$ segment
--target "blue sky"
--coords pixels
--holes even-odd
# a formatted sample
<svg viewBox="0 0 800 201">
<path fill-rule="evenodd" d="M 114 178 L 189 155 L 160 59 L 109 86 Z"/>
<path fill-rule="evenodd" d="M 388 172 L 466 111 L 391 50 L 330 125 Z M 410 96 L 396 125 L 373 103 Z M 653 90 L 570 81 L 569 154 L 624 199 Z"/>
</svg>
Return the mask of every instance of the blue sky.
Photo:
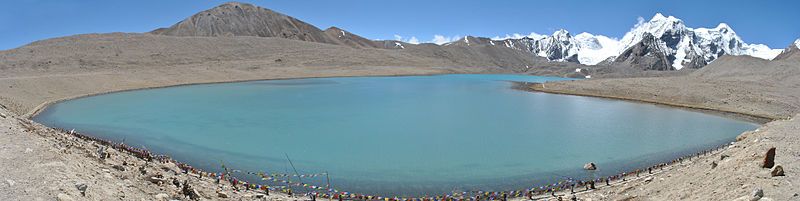
<svg viewBox="0 0 800 201">
<path fill-rule="evenodd" d="M 371 39 L 394 39 L 396 34 L 405 38 L 415 37 L 421 42 L 430 41 L 435 34 L 448 37 L 469 35 L 490 37 L 516 33 L 526 34 L 532 32 L 547 34 L 562 28 L 574 33 L 586 32 L 620 38 L 636 23 L 638 17 L 651 18 L 657 11 L 680 18 L 690 27 L 714 27 L 721 22 L 728 23 L 745 42 L 766 44 L 773 48 L 784 48 L 800 36 L 800 1 L 649 1 L 645 0 L 569 1 L 524 1 L 520 0 L 492 1 L 463 0 L 451 1 L 412 0 L 408 1 L 346 0 L 323 0 L 301 1 L 295 0 L 242 0 L 292 16 L 324 29 L 330 26 L 336 26 Z M 0 49 L 10 49 L 41 39 L 85 33 L 130 32 L 146 32 L 156 28 L 169 26 L 193 14 L 225 2 L 213 0 L 200 1 L 158 0 L 119 1 L 97 0 L 16 0 L 3 2 L 0 8 Z"/>
</svg>

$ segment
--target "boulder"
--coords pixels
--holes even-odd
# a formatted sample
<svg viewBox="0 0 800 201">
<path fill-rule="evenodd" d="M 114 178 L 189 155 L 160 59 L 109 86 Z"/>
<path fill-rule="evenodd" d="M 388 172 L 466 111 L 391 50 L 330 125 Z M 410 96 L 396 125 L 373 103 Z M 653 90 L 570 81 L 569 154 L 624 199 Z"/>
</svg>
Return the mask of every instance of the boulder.
<svg viewBox="0 0 800 201">
<path fill-rule="evenodd" d="M 257 198 L 262 199 L 266 197 L 266 194 L 260 193 L 256 193 L 255 196 Z"/>
<path fill-rule="evenodd" d="M 229 198 L 229 196 L 226 192 L 222 191 L 218 191 L 217 194 L 218 197 L 221 198 Z"/>
<path fill-rule="evenodd" d="M 148 180 L 153 183 L 159 185 L 166 183 L 167 179 L 160 175 L 153 175 L 148 177 Z"/>
<path fill-rule="evenodd" d="M 775 147 L 771 147 L 766 153 L 765 157 L 763 161 L 762 167 L 765 168 L 772 168 L 774 165 L 774 161 L 776 152 L 776 148 Z"/>
<path fill-rule="evenodd" d="M 86 190 L 88 189 L 88 185 L 84 183 L 78 183 L 74 186 L 78 189 L 82 196 L 85 196 L 86 194 Z"/>
<path fill-rule="evenodd" d="M 597 169 L 596 165 L 592 162 L 585 164 L 583 168 L 586 170 L 595 170 Z"/>
<path fill-rule="evenodd" d="M 775 165 L 771 170 L 770 172 L 772 177 L 781 176 L 785 176 L 784 171 L 781 165 Z"/>
<path fill-rule="evenodd" d="M 752 193 L 750 198 L 752 198 L 749 200 L 756 201 L 760 199 L 764 196 L 763 190 L 760 188 L 756 188 Z"/>
</svg>

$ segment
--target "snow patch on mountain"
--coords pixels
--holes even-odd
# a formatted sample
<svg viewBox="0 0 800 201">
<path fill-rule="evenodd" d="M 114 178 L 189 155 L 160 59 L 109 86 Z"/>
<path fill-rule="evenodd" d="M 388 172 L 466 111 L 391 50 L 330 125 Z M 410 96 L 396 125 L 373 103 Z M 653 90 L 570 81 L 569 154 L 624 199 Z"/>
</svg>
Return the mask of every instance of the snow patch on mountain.
<svg viewBox="0 0 800 201">
<path fill-rule="evenodd" d="M 618 51 L 620 42 L 618 40 L 601 35 L 595 35 L 588 33 L 584 32 L 579 34 L 574 37 L 578 44 L 578 57 L 579 63 L 589 65 L 595 65 L 605 60 L 610 57 L 618 55 Z"/>
<path fill-rule="evenodd" d="M 759 58 L 770 60 L 774 59 L 774 58 L 785 50 L 781 49 L 772 49 L 765 45 L 761 44 L 746 44 L 747 48 L 751 50 L 751 51 L 748 55 Z"/>
<path fill-rule="evenodd" d="M 800 38 L 794 41 L 794 45 L 799 49 L 800 49 Z"/>
</svg>

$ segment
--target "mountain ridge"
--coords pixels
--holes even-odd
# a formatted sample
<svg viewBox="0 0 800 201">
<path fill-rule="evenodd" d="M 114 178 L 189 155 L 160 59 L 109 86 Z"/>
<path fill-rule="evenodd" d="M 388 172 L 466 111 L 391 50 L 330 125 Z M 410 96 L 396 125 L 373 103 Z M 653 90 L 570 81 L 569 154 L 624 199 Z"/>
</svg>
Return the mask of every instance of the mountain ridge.
<svg viewBox="0 0 800 201">
<path fill-rule="evenodd" d="M 774 59 L 782 50 L 774 50 L 765 45 L 745 43 L 727 23 L 721 23 L 713 28 L 691 28 L 686 26 L 680 18 L 657 13 L 648 21 L 641 20 L 619 40 L 605 36 L 585 32 L 574 36 L 568 30 L 560 29 L 549 35 L 539 35 L 516 38 L 493 39 L 484 37 L 466 36 L 439 46 L 466 46 L 485 45 L 509 48 L 530 53 L 534 57 L 540 57 L 552 62 L 568 62 L 589 65 L 622 65 L 645 70 L 679 70 L 685 68 L 701 68 L 723 55 L 748 55 L 766 59 Z M 433 47 L 429 45 L 413 44 L 396 40 L 371 40 L 334 26 L 323 30 L 295 18 L 264 8 L 245 3 L 229 2 L 195 14 L 169 27 L 152 30 L 151 34 L 179 36 L 198 36 L 213 37 L 236 36 L 277 37 L 306 41 L 341 45 L 357 48 L 404 49 L 412 46 Z M 648 33 L 654 40 L 643 40 Z"/>
</svg>

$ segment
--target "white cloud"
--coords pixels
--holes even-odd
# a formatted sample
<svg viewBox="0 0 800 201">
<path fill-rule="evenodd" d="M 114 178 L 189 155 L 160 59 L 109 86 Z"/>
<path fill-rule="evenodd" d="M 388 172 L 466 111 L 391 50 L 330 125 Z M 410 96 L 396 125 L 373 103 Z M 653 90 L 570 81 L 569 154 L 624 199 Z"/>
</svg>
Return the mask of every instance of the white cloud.
<svg viewBox="0 0 800 201">
<path fill-rule="evenodd" d="M 526 37 L 534 39 L 540 39 L 546 37 L 546 35 L 539 34 L 534 32 L 532 32 L 526 35 L 524 34 L 515 33 L 508 35 L 510 34 L 506 34 L 506 35 L 502 37 L 500 36 L 496 36 L 491 39 L 496 40 L 514 39 L 518 39 Z"/>
<path fill-rule="evenodd" d="M 432 39 L 428 42 L 433 43 L 440 45 L 458 40 L 460 40 L 462 37 L 458 35 L 457 35 L 450 37 L 445 36 L 441 35 L 435 34 Z"/>
<path fill-rule="evenodd" d="M 643 17 L 640 16 L 637 18 L 637 22 L 631 30 L 637 29 L 636 28 L 641 26 L 645 23 L 645 19 Z"/>
<path fill-rule="evenodd" d="M 430 41 L 433 43 L 438 44 L 440 45 L 451 41 L 452 40 L 448 37 L 447 37 L 440 35 L 434 35 L 433 39 Z"/>
<path fill-rule="evenodd" d="M 412 36 L 407 42 L 411 44 L 419 44 L 419 41 L 416 37 Z"/>
<path fill-rule="evenodd" d="M 418 39 L 414 36 L 411 37 L 407 39 L 401 35 L 395 34 L 394 37 L 395 40 L 407 43 L 414 44 L 418 44 L 420 43 Z"/>
</svg>

